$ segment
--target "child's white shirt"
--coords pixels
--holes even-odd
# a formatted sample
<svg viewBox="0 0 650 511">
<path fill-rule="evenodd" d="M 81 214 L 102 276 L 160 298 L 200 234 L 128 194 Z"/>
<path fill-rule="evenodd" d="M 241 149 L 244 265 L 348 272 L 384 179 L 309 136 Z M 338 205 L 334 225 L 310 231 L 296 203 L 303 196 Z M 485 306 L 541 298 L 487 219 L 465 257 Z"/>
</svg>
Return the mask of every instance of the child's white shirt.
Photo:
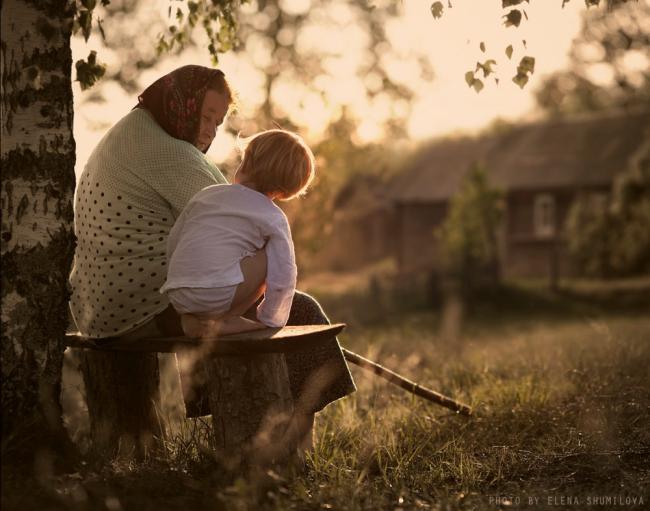
<svg viewBox="0 0 650 511">
<path fill-rule="evenodd" d="M 288 318 L 296 285 L 297 270 L 289 223 L 283 211 L 264 194 L 238 184 L 208 186 L 195 195 L 183 210 L 171 230 L 167 244 L 168 271 L 166 283 L 161 287 L 161 292 L 183 287 L 196 288 L 215 288 L 236 285 L 244 281 L 240 266 L 240 260 L 265 248 L 267 259 L 267 272 L 265 298 L 257 308 L 257 319 L 268 326 L 277 327 L 284 326 Z"/>
</svg>

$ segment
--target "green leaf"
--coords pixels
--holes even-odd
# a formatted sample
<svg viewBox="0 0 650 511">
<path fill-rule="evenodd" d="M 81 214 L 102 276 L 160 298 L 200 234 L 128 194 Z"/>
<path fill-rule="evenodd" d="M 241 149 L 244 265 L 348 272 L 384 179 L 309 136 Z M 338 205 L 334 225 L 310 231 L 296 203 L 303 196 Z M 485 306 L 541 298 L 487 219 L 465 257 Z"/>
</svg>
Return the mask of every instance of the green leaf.
<svg viewBox="0 0 650 511">
<path fill-rule="evenodd" d="M 483 82 L 479 79 L 475 77 L 475 73 L 471 71 L 465 72 L 465 80 L 469 87 L 473 88 L 478 94 L 484 87 Z"/>
<path fill-rule="evenodd" d="M 513 53 L 513 49 L 512 45 L 510 45 L 505 49 L 505 53 L 508 59 L 511 59 Z"/>
<path fill-rule="evenodd" d="M 481 42 L 480 45 L 480 50 L 483 52 L 485 52 L 486 47 L 484 42 Z"/>
<path fill-rule="evenodd" d="M 492 66 L 496 65 L 496 61 L 492 59 L 488 59 L 483 63 L 477 62 L 477 65 L 476 70 L 478 71 L 479 69 L 483 71 L 483 74 L 484 78 L 485 78 L 495 71 L 492 68 Z"/>
<path fill-rule="evenodd" d="M 518 85 L 522 90 L 526 84 L 529 80 L 528 75 L 526 74 L 516 73 L 518 74 L 513 77 L 512 81 Z"/>
<path fill-rule="evenodd" d="M 105 31 L 104 31 L 102 23 L 103 23 L 101 19 L 98 19 L 97 22 L 98 28 L 103 41 L 105 41 L 106 40 Z"/>
<path fill-rule="evenodd" d="M 434 19 L 437 19 L 442 17 L 444 7 L 441 1 L 437 1 L 431 4 L 431 12 Z"/>
<path fill-rule="evenodd" d="M 524 56 L 521 60 L 517 68 L 518 72 L 526 74 L 529 73 L 534 73 L 535 63 L 535 58 L 528 56 Z"/>
<path fill-rule="evenodd" d="M 517 9 L 513 9 L 507 13 L 504 17 L 505 19 L 504 23 L 506 27 L 513 26 L 519 27 L 523 13 Z"/>
<path fill-rule="evenodd" d="M 103 64 L 97 62 L 97 56 L 95 51 L 91 51 L 86 60 L 80 59 L 75 64 L 77 75 L 77 80 L 80 84 L 83 91 L 89 88 L 105 74 L 106 66 Z"/>
<path fill-rule="evenodd" d="M 83 36 L 86 42 L 88 41 L 91 32 L 92 22 L 92 13 L 87 10 L 82 10 L 79 12 L 78 19 L 79 25 L 82 31 Z"/>
</svg>

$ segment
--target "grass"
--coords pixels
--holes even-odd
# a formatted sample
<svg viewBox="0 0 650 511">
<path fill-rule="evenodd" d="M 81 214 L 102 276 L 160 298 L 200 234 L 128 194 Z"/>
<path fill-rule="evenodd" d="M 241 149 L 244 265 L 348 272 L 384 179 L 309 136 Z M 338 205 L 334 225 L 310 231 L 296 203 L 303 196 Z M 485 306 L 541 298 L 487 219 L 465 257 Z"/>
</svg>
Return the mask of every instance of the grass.
<svg viewBox="0 0 650 511">
<path fill-rule="evenodd" d="M 606 294 L 590 300 L 569 291 L 555 296 L 535 286 L 510 288 L 509 295 L 475 307 L 459 339 L 453 342 L 439 338 L 437 314 L 418 303 L 370 325 L 357 321 L 341 338 L 342 344 L 425 385 L 472 405 L 477 414 L 469 420 L 410 395 L 360 369 L 352 369 L 359 389 L 355 394 L 330 406 L 317 417 L 315 450 L 308 458 L 304 473 L 290 468 L 270 473 L 262 482 L 224 477 L 206 452 L 207 424 L 192 420 L 180 421 L 173 405 L 160 412 L 176 423 L 164 454 L 140 464 L 103 464 L 57 480 L 61 509 L 159 509 L 298 510 L 339 509 L 344 510 L 562 508 L 580 509 L 594 503 L 602 509 L 621 501 L 625 508 L 645 508 L 650 500 L 650 320 L 640 313 L 644 298 L 616 291 L 616 301 L 625 296 L 624 307 L 613 307 Z"/>
<path fill-rule="evenodd" d="M 360 391 L 354 398 L 342 402 L 326 412 L 319 423 L 321 439 L 314 458 L 316 480 L 327 481 L 312 496 L 314 502 L 327 502 L 340 509 L 391 509 L 400 505 L 405 507 L 470 506 L 489 507 L 490 495 L 569 494 L 587 498 L 588 492 L 645 495 L 649 474 L 650 438 L 643 425 L 648 423 L 650 401 L 647 370 L 650 354 L 646 341 L 650 336 L 650 321 L 625 319 L 588 324 L 570 323 L 560 328 L 537 328 L 516 338 L 482 338 L 480 348 L 467 346 L 454 361 L 442 361 L 434 342 L 417 345 L 419 356 L 400 368 L 430 386 L 467 401 L 477 408 L 478 416 L 470 420 L 450 416 L 428 404 L 402 394 L 379 381 L 359 379 Z M 412 331 L 398 326 L 394 331 L 370 333 L 376 353 L 391 352 L 393 344 L 406 352 L 405 341 Z M 287 509 L 295 495 L 284 500 Z"/>
</svg>

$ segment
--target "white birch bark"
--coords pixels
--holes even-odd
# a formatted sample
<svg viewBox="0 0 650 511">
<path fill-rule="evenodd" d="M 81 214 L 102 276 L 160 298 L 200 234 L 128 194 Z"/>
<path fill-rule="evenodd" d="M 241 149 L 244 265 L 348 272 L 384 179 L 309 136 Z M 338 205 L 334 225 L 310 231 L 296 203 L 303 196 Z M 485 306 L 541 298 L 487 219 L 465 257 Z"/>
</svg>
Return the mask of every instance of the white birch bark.
<svg viewBox="0 0 650 511">
<path fill-rule="evenodd" d="M 2 363 L 3 439 L 45 420 L 52 432 L 60 429 L 59 389 L 64 336 L 67 320 L 67 281 L 74 245 L 72 203 L 74 188 L 75 145 L 72 131 L 73 111 L 71 80 L 70 34 L 74 10 L 69 0 L 3 0 L 1 10 L 1 143 L 2 179 L 0 197 L 2 216 L 1 226 L 2 290 Z"/>
</svg>

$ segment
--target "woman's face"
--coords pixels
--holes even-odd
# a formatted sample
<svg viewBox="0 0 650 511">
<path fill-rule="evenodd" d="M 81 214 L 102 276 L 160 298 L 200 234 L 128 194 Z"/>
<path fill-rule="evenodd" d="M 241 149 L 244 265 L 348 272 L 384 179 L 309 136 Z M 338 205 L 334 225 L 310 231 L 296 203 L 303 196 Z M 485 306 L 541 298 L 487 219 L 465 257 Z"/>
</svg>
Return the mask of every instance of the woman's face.
<svg viewBox="0 0 650 511">
<path fill-rule="evenodd" d="M 229 104 L 226 96 L 219 93 L 213 90 L 207 90 L 202 104 L 200 116 L 200 124 L 195 145 L 199 150 L 204 151 L 209 147 L 215 136 L 217 128 L 221 125 L 227 112 Z"/>
</svg>

